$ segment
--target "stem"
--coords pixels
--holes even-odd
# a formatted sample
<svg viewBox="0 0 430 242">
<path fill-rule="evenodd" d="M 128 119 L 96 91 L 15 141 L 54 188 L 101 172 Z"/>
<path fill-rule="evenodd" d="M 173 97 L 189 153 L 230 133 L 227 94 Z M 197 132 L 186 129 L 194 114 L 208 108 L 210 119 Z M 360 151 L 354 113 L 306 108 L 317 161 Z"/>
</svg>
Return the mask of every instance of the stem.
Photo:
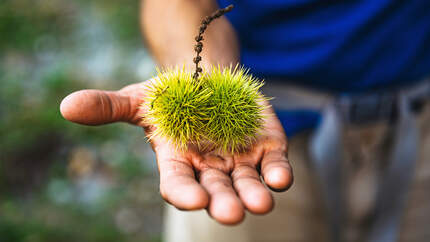
<svg viewBox="0 0 430 242">
<path fill-rule="evenodd" d="M 202 59 L 200 55 L 201 52 L 203 47 L 203 42 L 202 44 L 203 37 L 202 35 L 210 23 L 217 18 L 218 18 L 224 15 L 225 13 L 229 12 L 233 9 L 233 5 L 232 4 L 223 9 L 219 9 L 216 11 L 211 15 L 205 17 L 202 21 L 199 29 L 199 33 L 195 38 L 196 42 L 197 42 L 194 48 L 195 52 L 196 52 L 196 56 L 193 60 L 196 66 L 195 72 L 193 76 L 193 78 L 197 81 L 199 77 L 199 73 L 203 72 L 201 67 L 199 67 L 199 63 Z"/>
</svg>

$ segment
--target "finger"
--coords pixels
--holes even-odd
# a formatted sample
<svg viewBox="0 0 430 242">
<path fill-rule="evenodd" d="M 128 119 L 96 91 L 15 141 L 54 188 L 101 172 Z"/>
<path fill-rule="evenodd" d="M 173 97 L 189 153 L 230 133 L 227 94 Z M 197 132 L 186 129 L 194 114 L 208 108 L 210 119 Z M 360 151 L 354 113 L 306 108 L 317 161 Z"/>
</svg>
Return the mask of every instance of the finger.
<svg viewBox="0 0 430 242">
<path fill-rule="evenodd" d="M 261 167 L 261 173 L 267 186 L 271 188 L 274 191 L 280 192 L 286 190 L 292 185 L 293 181 L 293 176 L 291 166 L 290 166 L 286 155 L 286 151 L 280 150 L 270 150 L 265 152 L 262 160 Z"/>
<path fill-rule="evenodd" d="M 236 224 L 242 221 L 244 217 L 244 208 L 240 200 L 236 194 L 232 186 L 232 182 L 229 176 L 218 169 L 209 168 L 201 172 L 200 177 L 200 182 L 205 188 L 208 192 L 210 196 L 210 201 L 208 209 L 209 214 L 216 220 L 221 223 L 229 225 Z"/>
<path fill-rule="evenodd" d="M 168 145 L 157 146 L 156 151 L 158 165 L 160 173 L 160 193 L 165 200 L 179 209 L 188 210 L 194 210 L 206 208 L 209 202 L 209 197 L 205 189 L 196 181 L 193 168 L 188 160 L 188 158 L 172 151 Z"/>
<path fill-rule="evenodd" d="M 119 91 L 84 90 L 78 91 L 71 94 L 64 98 L 60 106 L 61 113 L 65 119 L 76 123 L 88 125 L 97 125 L 110 123 L 120 121 L 128 122 L 136 124 L 138 122 L 139 118 L 137 114 L 140 101 L 138 95 L 132 95 L 138 93 L 142 88 L 136 84 L 135 85 L 131 85 Z"/>
<path fill-rule="evenodd" d="M 245 206 L 250 212 L 258 214 L 264 214 L 270 212 L 273 207 L 273 201 L 271 193 L 267 190 L 261 182 L 259 173 L 257 171 L 252 165 L 245 163 L 241 163 L 237 166 L 236 166 L 231 176 L 233 180 L 234 187 L 238 193 L 239 196 Z"/>
</svg>

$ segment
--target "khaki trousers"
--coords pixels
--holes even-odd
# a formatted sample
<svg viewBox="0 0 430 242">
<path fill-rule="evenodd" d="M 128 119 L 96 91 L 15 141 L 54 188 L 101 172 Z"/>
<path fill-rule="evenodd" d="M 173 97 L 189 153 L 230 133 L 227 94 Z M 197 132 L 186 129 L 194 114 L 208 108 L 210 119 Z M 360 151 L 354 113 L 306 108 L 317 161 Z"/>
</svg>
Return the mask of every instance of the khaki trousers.
<svg viewBox="0 0 430 242">
<path fill-rule="evenodd" d="M 207 215 L 206 211 L 188 212 L 180 211 L 170 206 L 165 208 L 165 220 L 164 241 L 169 242 L 297 242 L 322 242 L 329 241 L 328 226 L 322 199 L 316 181 L 314 171 L 310 169 L 308 155 L 309 132 L 299 134 L 289 140 L 289 158 L 292 165 L 295 177 L 295 182 L 289 191 L 281 193 L 273 193 L 275 201 L 275 209 L 267 215 L 258 216 L 248 213 L 243 223 L 232 227 L 218 224 Z M 346 154 L 344 174 L 348 177 L 346 182 L 348 219 L 345 232 L 348 242 L 364 241 L 365 235 L 372 217 L 372 210 L 374 206 L 378 176 L 383 169 L 392 136 L 392 127 L 385 123 L 376 123 L 371 125 L 356 127 L 348 127 L 344 133 L 344 141 L 346 145 Z M 418 116 L 420 131 L 420 152 L 412 184 L 409 191 L 407 204 L 402 218 L 399 241 L 404 242 L 423 242 L 430 241 L 430 105 L 426 105 L 423 110 Z"/>
</svg>

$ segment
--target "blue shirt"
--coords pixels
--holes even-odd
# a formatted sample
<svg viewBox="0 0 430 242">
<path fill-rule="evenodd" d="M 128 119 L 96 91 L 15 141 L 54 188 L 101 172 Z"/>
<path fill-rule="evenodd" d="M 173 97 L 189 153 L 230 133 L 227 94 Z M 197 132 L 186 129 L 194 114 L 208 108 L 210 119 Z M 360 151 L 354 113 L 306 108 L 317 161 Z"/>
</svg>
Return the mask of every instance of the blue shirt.
<svg viewBox="0 0 430 242">
<path fill-rule="evenodd" d="M 220 7 L 224 7 L 231 3 L 235 5 L 234 10 L 226 15 L 236 29 L 241 47 L 241 63 L 254 74 L 269 81 L 273 79 L 279 79 L 321 90 L 325 90 L 336 93 L 357 93 L 411 84 L 424 78 L 430 74 L 430 0 L 424 0 L 263 0 L 218 0 Z M 294 122 L 298 125 L 286 129 L 295 134 L 300 128 L 300 123 L 304 123 L 306 127 L 310 127 L 309 120 L 302 112 L 298 115 L 284 114 L 282 122 L 286 124 Z M 312 114 L 312 120 L 319 120 Z"/>
<path fill-rule="evenodd" d="M 235 9 L 226 15 L 237 31 L 241 47 L 241 62 L 256 75 L 269 80 L 273 77 L 285 79 L 298 84 L 336 92 L 361 92 L 405 84 L 422 79 L 430 73 L 430 0 L 258 0 L 218 0 L 222 8 L 233 2 Z"/>
</svg>

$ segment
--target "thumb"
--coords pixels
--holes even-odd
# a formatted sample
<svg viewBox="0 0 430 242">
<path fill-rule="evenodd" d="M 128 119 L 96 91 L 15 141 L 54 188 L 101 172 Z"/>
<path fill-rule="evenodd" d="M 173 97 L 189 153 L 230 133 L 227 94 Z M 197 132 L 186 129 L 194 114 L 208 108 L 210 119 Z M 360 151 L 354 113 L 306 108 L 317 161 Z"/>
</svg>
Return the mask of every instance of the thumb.
<svg viewBox="0 0 430 242">
<path fill-rule="evenodd" d="M 84 90 L 75 92 L 69 95 L 61 101 L 60 109 L 62 116 L 69 121 L 81 124 L 90 125 L 98 125 L 121 121 L 136 124 L 139 122 L 139 118 L 137 114 L 140 101 L 138 95 L 134 95 L 130 92 L 130 88 L 126 88 L 119 91 Z"/>
</svg>

